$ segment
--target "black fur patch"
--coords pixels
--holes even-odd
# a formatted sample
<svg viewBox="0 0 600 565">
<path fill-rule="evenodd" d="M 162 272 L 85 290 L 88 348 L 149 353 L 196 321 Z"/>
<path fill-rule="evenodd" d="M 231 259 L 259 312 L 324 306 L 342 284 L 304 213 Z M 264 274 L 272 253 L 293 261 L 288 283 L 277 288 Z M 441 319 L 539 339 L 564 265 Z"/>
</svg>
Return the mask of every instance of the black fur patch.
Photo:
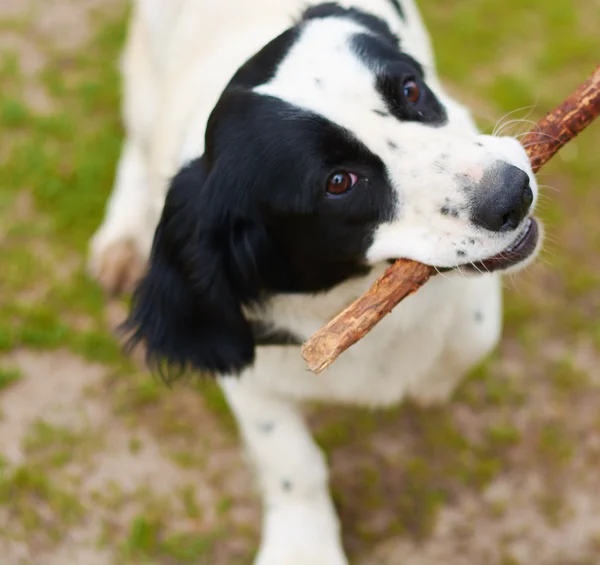
<svg viewBox="0 0 600 565">
<path fill-rule="evenodd" d="M 353 8 L 345 8 L 336 3 L 330 2 L 321 4 L 308 8 L 304 13 L 302 17 L 302 21 L 308 21 L 312 19 L 322 19 L 332 17 L 340 17 L 350 19 L 363 26 L 383 40 L 396 46 L 399 46 L 399 39 L 390 29 L 387 23 L 382 19 L 369 13 Z"/>
<path fill-rule="evenodd" d="M 352 47 L 355 52 L 376 75 L 376 88 L 386 105 L 389 112 L 398 119 L 404 121 L 414 121 L 436 126 L 440 126 L 447 122 L 447 116 L 444 108 L 425 82 L 422 66 L 413 58 L 387 42 L 367 34 L 357 34 L 352 40 Z M 420 88 L 421 94 L 419 101 L 415 103 L 409 103 L 404 94 L 404 82 L 409 79 L 415 81 Z"/>
<path fill-rule="evenodd" d="M 406 17 L 403 9 L 399 1 L 400 0 L 389 0 L 389 1 L 392 5 L 402 20 L 406 20 Z"/>
<path fill-rule="evenodd" d="M 299 28 L 295 27 L 287 30 L 270 42 L 244 64 L 236 73 L 230 81 L 230 86 L 240 87 L 246 89 L 252 89 L 268 82 L 275 76 L 279 65 L 300 36 L 300 32 Z"/>
<path fill-rule="evenodd" d="M 254 342 L 250 325 L 243 316 L 241 306 L 250 296 L 241 297 L 227 271 L 227 258 L 215 250 L 219 243 L 209 235 L 208 227 L 198 222 L 202 216 L 202 205 L 208 174 L 205 161 L 201 158 L 181 170 L 173 179 L 155 235 L 148 273 L 141 281 L 134 294 L 131 313 L 123 328 L 132 332 L 129 347 L 142 340 L 147 346 L 147 359 L 150 366 L 158 369 L 167 381 L 174 373 L 164 369 L 163 359 L 178 374 L 191 367 L 218 373 L 234 371 L 254 361 Z"/>
</svg>

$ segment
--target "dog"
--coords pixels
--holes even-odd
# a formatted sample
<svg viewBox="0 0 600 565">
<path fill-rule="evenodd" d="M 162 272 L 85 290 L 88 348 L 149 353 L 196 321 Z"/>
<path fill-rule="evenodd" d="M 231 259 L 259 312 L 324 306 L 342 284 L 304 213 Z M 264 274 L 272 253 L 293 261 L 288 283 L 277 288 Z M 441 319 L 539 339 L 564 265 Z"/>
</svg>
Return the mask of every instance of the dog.
<svg viewBox="0 0 600 565">
<path fill-rule="evenodd" d="M 515 138 L 481 135 L 468 109 L 448 94 L 438 77 L 430 40 L 414 0 L 350 0 L 336 4 L 296 0 L 136 0 L 121 65 L 124 79 L 123 114 L 126 136 L 104 222 L 91 241 L 90 269 L 109 292 L 135 289 L 127 326 L 134 343 L 145 342 L 149 362 L 170 377 L 191 369 L 216 376 L 224 393 L 253 464 L 263 505 L 262 534 L 255 565 L 346 565 L 339 523 L 329 492 L 327 464 L 302 418 L 302 403 L 316 401 L 379 407 L 394 405 L 408 397 L 427 404 L 445 401 L 461 378 L 496 347 L 502 328 L 502 273 L 531 263 L 541 246 L 542 229 L 533 216 L 539 188 L 525 152 Z M 319 376 L 308 372 L 300 356 L 300 344 L 364 292 L 395 258 L 410 258 L 436 267 L 441 273 L 404 301 L 372 331 Z"/>
</svg>

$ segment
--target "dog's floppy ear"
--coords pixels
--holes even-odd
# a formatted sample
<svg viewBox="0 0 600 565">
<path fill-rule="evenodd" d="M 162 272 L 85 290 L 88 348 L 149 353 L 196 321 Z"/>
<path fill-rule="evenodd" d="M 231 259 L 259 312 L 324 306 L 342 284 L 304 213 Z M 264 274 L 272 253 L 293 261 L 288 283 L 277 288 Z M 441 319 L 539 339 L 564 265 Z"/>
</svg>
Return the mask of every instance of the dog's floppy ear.
<svg viewBox="0 0 600 565">
<path fill-rule="evenodd" d="M 250 325 L 242 311 L 242 304 L 247 298 L 240 293 L 239 284 L 232 280 L 229 252 L 231 237 L 219 223 L 225 221 L 221 210 L 215 209 L 214 192 L 206 190 L 209 179 L 204 158 L 200 158 L 185 166 L 174 178 L 166 198 L 161 219 L 156 230 L 148 272 L 140 282 L 134 294 L 131 313 L 123 328 L 131 333 L 130 346 L 143 341 L 147 348 L 147 357 L 151 366 L 168 367 L 184 370 L 191 368 L 213 373 L 229 374 L 237 372 L 254 361 L 254 342 Z"/>
</svg>

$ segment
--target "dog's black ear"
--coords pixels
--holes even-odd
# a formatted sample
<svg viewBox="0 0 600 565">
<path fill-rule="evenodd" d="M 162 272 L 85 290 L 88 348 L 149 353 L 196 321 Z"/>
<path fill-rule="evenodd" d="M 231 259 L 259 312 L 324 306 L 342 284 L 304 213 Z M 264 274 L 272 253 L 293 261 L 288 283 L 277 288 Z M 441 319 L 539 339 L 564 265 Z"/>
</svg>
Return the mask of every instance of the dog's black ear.
<svg viewBox="0 0 600 565">
<path fill-rule="evenodd" d="M 218 223 L 225 220 L 220 211 L 215 209 L 214 200 L 207 192 L 208 175 L 203 157 L 183 168 L 174 178 L 165 200 L 162 216 L 156 230 L 147 274 L 139 283 L 133 297 L 132 310 L 123 328 L 131 334 L 130 345 L 145 342 L 149 364 L 158 368 L 165 377 L 164 368 L 183 370 L 192 369 L 214 373 L 229 374 L 238 372 L 254 360 L 254 341 L 250 325 L 243 314 L 242 305 L 246 298 L 240 293 L 239 286 L 232 279 L 229 252 L 231 236 Z"/>
</svg>

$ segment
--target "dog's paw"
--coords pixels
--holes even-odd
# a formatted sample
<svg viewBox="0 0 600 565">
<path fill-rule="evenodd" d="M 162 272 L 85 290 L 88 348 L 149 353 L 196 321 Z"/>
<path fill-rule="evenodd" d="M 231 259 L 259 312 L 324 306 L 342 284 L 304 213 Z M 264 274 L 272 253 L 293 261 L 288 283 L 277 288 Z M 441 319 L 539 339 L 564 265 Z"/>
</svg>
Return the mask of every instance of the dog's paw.
<svg viewBox="0 0 600 565">
<path fill-rule="evenodd" d="M 106 292 L 111 295 L 117 295 L 131 292 L 137 282 L 145 273 L 147 261 L 140 249 L 132 239 L 123 239 L 103 246 L 98 240 L 92 242 L 88 267 L 90 275 L 97 280 Z"/>
</svg>

